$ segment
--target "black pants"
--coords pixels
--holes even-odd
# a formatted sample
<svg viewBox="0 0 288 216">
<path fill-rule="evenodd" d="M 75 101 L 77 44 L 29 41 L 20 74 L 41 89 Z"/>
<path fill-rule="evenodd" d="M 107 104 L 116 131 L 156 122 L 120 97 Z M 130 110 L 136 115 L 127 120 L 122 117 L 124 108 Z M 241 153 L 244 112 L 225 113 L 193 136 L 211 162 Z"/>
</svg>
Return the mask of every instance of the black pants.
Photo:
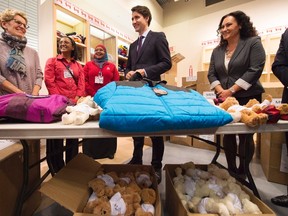
<svg viewBox="0 0 288 216">
<path fill-rule="evenodd" d="M 46 153 L 48 165 L 50 170 L 52 174 L 57 173 L 60 169 L 64 167 L 65 163 L 64 164 L 63 154 L 64 150 L 66 154 L 65 153 L 66 163 L 67 163 L 78 154 L 78 139 L 66 139 L 66 151 L 65 151 L 63 142 L 65 141 L 62 139 L 47 139 L 46 142 Z"/>
<path fill-rule="evenodd" d="M 153 169 L 157 170 L 162 168 L 162 162 L 164 151 L 164 142 L 163 137 L 150 137 L 152 141 L 152 158 L 151 165 L 155 168 Z M 133 137 L 134 143 L 133 160 L 140 161 L 142 161 L 143 151 L 144 141 L 144 137 Z"/>
<path fill-rule="evenodd" d="M 253 137 L 253 134 L 239 134 L 239 148 L 237 147 L 236 136 L 235 134 L 230 134 L 228 135 L 224 135 L 223 138 L 223 144 L 226 158 L 228 167 L 228 170 L 239 174 L 244 174 L 246 169 L 247 169 L 252 159 L 254 154 L 255 148 Z M 261 94 L 257 95 L 255 95 L 250 97 L 240 98 L 236 98 L 238 101 L 240 105 L 244 105 L 248 103 L 249 100 L 254 98 L 261 102 Z M 239 154 L 239 167 L 237 167 L 236 162 L 237 150 Z"/>
</svg>

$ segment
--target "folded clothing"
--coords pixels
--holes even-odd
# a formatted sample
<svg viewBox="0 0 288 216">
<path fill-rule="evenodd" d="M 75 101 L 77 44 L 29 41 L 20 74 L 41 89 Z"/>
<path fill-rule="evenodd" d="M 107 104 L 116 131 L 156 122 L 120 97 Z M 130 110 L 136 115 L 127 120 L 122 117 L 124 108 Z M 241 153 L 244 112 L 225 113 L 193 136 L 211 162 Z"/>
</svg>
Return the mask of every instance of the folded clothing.
<svg viewBox="0 0 288 216">
<path fill-rule="evenodd" d="M 153 132 L 169 130 L 181 130 L 222 126 L 233 121 L 232 116 L 227 112 L 217 107 L 212 105 L 200 94 L 193 90 L 167 85 L 161 82 L 152 82 L 148 83 L 143 80 L 141 81 L 124 81 L 112 82 L 100 89 L 94 96 L 94 100 L 103 110 L 100 116 L 99 123 L 99 127 L 109 130 L 128 133 L 131 132 Z"/>
</svg>

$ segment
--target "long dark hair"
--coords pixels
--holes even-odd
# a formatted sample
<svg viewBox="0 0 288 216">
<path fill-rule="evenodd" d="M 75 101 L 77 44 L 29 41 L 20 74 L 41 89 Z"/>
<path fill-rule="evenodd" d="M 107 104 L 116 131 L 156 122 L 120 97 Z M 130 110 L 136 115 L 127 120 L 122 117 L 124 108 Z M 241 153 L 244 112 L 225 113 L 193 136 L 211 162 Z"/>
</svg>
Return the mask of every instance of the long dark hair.
<svg viewBox="0 0 288 216">
<path fill-rule="evenodd" d="M 252 37 L 257 35 L 257 32 L 253 24 L 250 20 L 250 17 L 248 16 L 243 12 L 238 10 L 225 15 L 222 17 L 218 26 L 217 33 L 217 34 L 222 36 L 220 36 L 220 41 L 219 45 L 222 46 L 227 44 L 227 41 L 222 38 L 224 37 L 220 34 L 220 30 L 224 19 L 229 16 L 230 16 L 234 17 L 239 26 L 241 26 L 240 30 L 240 38 L 244 39 L 247 38 Z"/>
<path fill-rule="evenodd" d="M 76 43 L 75 42 L 71 37 L 67 36 L 62 36 L 64 37 L 61 37 L 57 44 L 57 53 L 60 54 L 61 54 L 61 51 L 59 49 L 59 43 L 62 38 L 68 38 L 70 41 L 74 49 L 74 50 L 71 51 L 71 56 L 74 60 L 78 60 L 78 56 Z"/>
</svg>

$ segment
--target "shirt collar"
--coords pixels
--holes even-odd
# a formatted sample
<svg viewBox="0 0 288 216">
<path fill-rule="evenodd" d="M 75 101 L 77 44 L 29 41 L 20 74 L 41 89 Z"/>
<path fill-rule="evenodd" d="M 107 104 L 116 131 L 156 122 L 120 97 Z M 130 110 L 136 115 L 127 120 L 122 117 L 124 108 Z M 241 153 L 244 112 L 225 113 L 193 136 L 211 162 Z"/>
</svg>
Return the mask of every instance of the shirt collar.
<svg viewBox="0 0 288 216">
<path fill-rule="evenodd" d="M 141 35 L 144 36 L 145 39 L 148 33 L 149 33 L 150 29 L 148 29 Z"/>
</svg>

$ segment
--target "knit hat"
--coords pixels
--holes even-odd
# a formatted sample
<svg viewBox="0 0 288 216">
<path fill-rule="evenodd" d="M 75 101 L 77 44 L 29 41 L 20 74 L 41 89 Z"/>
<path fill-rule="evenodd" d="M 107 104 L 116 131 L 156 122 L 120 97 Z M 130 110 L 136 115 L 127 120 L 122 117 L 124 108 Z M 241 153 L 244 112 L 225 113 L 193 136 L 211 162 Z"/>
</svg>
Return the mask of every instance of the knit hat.
<svg viewBox="0 0 288 216">
<path fill-rule="evenodd" d="M 106 49 L 106 47 L 104 45 L 100 44 L 99 44 L 94 48 L 97 49 L 95 48 L 100 47 L 106 52 L 107 52 Z"/>
</svg>

